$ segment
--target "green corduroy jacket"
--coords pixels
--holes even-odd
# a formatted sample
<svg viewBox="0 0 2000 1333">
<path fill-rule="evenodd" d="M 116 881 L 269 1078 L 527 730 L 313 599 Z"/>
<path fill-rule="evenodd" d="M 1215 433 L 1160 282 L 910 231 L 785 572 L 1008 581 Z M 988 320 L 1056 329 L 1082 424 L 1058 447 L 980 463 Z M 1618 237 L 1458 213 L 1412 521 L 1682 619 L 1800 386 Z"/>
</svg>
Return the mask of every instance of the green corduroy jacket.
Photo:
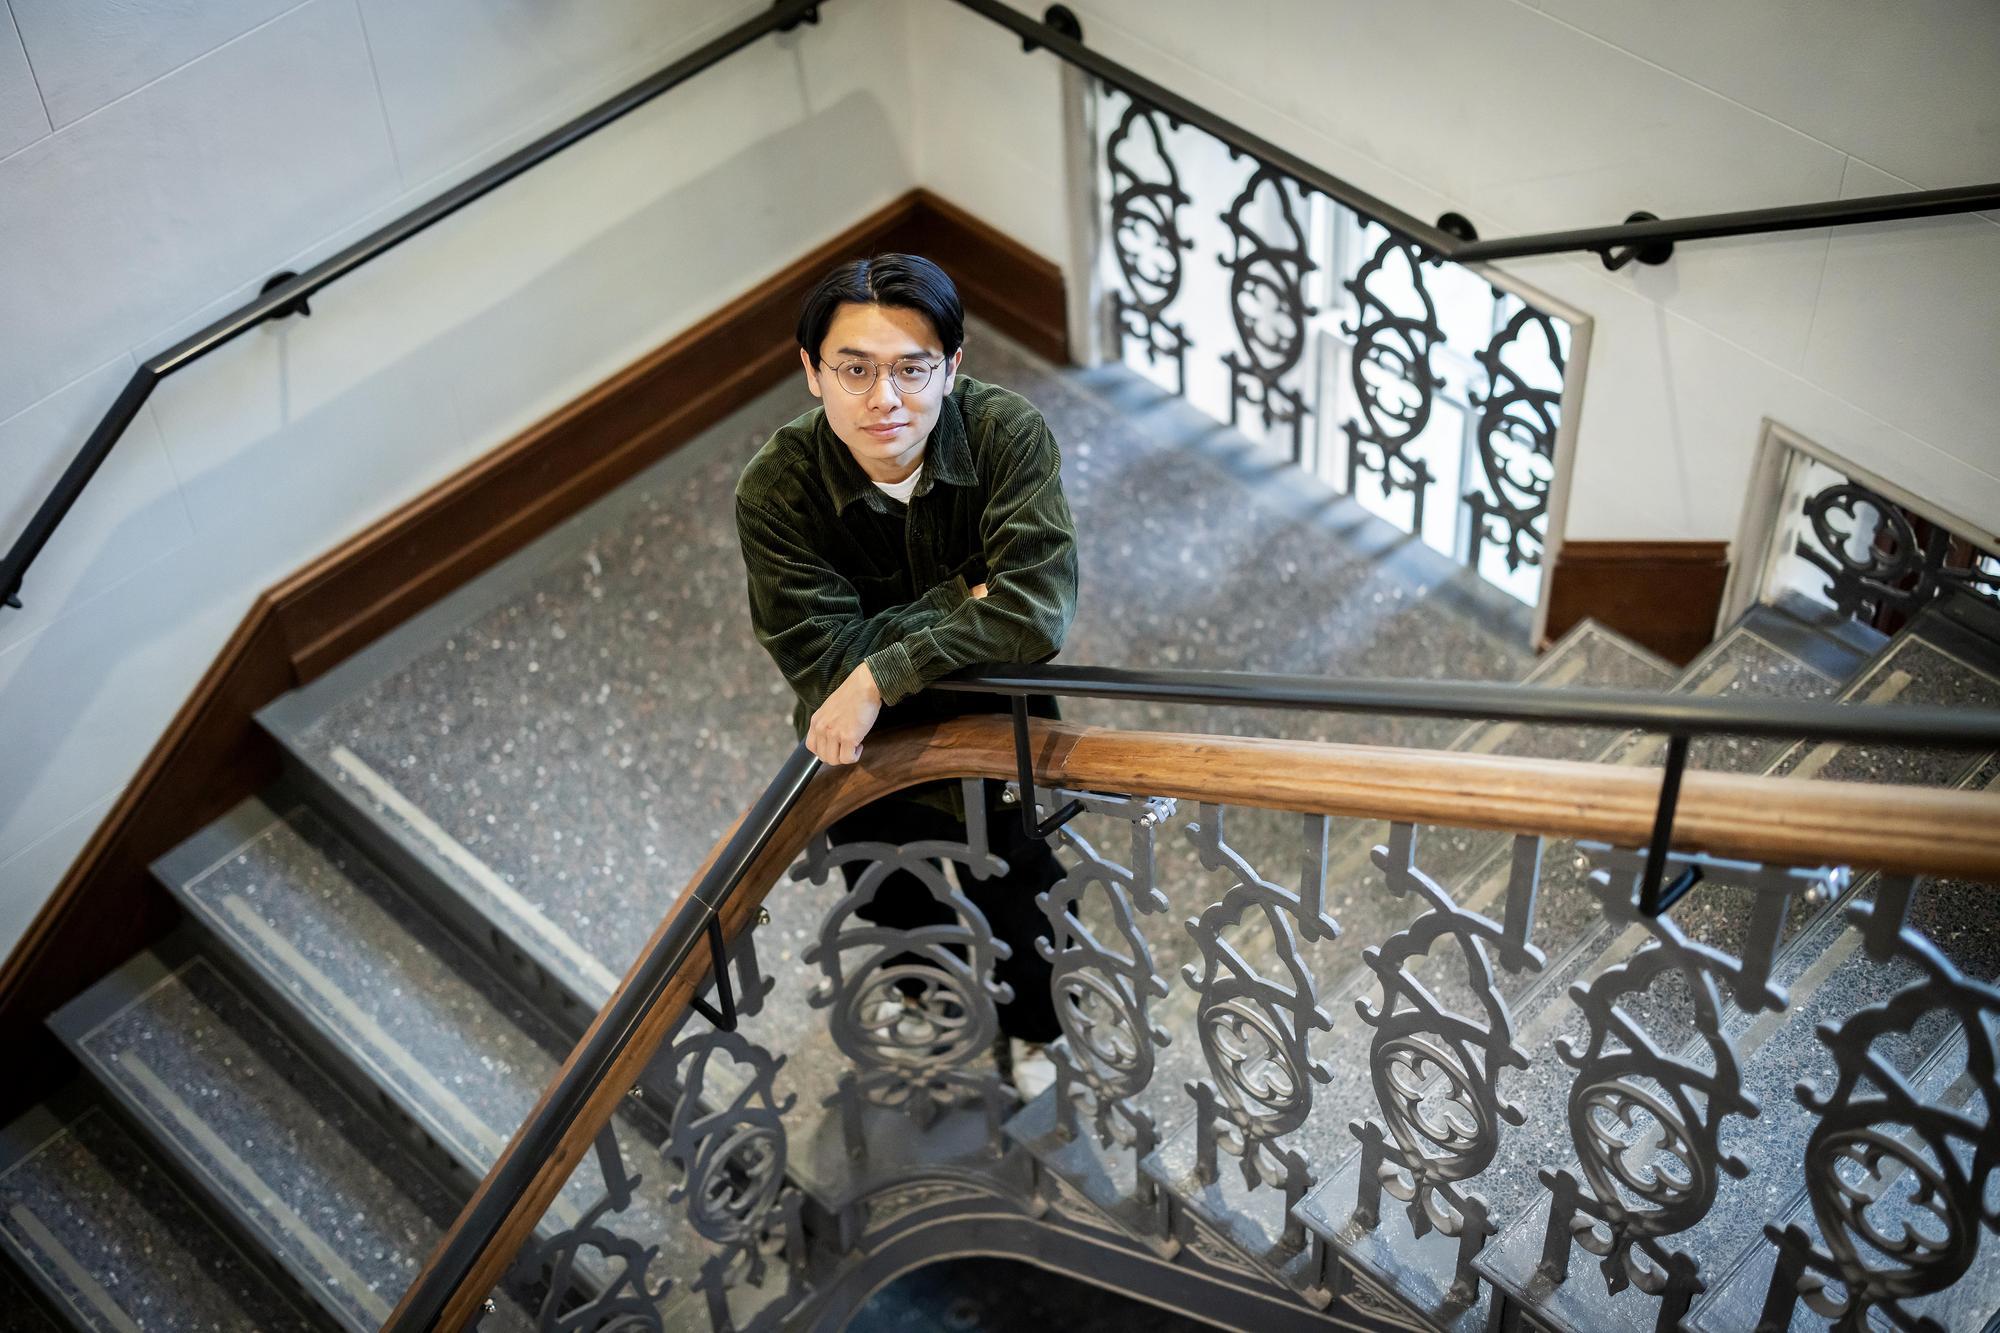
<svg viewBox="0 0 2000 1333">
<path fill-rule="evenodd" d="M 927 443 L 917 486 L 907 506 L 875 487 L 816 407 L 777 431 L 753 456 L 736 483 L 735 502 L 754 631 L 795 693 L 794 730 L 803 738 L 813 712 L 865 660 L 886 704 L 875 730 L 1006 706 L 994 696 L 922 694 L 923 687 L 949 672 L 974 664 L 1043 662 L 1060 649 L 1075 611 L 1079 577 L 1074 524 L 1061 483 L 1059 447 L 1037 408 L 1014 392 L 959 375 Z M 988 596 L 973 599 L 969 589 L 984 581 Z"/>
</svg>

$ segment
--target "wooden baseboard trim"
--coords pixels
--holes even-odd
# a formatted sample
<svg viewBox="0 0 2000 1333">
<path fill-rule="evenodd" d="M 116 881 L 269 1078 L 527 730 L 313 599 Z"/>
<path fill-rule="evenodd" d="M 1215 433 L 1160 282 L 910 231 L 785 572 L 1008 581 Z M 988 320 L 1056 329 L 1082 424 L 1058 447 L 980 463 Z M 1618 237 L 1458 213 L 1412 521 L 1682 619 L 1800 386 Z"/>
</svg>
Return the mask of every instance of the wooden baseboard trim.
<svg viewBox="0 0 2000 1333">
<path fill-rule="evenodd" d="M 1712 642 L 1729 570 L 1728 544 L 1709 541 L 1571 541 L 1562 543 L 1551 570 L 1546 638 L 1553 643 L 1584 617 L 1594 619 L 1682 666 Z"/>
<path fill-rule="evenodd" d="M 796 370 L 796 312 L 807 288 L 828 268 L 847 259 L 904 249 L 936 258 L 958 281 L 968 310 L 1044 357 L 1069 361 L 1063 279 L 1057 266 L 929 191 L 913 190 L 863 219 L 638 361 L 261 594 L 0 970 L 0 1041 L 16 1059 L 17 1076 L 0 1095 L 0 1123 L 48 1095 L 73 1066 L 42 1024 L 45 1016 L 174 926 L 179 912 L 150 875 L 151 862 L 278 775 L 278 751 L 253 722 L 257 709 L 307 682 L 609 492 Z"/>
<path fill-rule="evenodd" d="M 1060 273 L 1051 262 L 966 211 L 927 190 L 918 189 L 908 227 L 904 249 L 929 256 L 952 274 L 968 310 L 975 312 L 1038 355 L 1064 365 L 1071 361 Z"/>
</svg>

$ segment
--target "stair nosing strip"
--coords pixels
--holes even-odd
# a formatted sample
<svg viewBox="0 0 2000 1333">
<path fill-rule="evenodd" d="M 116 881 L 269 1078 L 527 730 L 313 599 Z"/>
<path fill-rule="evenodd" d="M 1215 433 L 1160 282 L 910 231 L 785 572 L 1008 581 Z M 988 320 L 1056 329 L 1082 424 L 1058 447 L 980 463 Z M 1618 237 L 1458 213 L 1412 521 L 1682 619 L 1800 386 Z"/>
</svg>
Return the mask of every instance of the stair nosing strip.
<svg viewBox="0 0 2000 1333">
<path fill-rule="evenodd" d="M 138 1056 L 124 1051 L 108 1061 L 131 1073 L 138 1084 L 218 1162 L 228 1176 L 236 1177 L 253 1199 L 278 1225 L 281 1233 L 299 1241 L 326 1270 L 326 1275 L 343 1285 L 378 1323 L 386 1321 L 392 1310 L 338 1252 L 299 1216 L 269 1185 Z M 192 1164 L 210 1180 L 215 1178 L 206 1165 L 197 1161 Z M 322 1281 L 308 1281 L 309 1289 L 323 1289 Z M 216 1181 L 217 1186 L 226 1187 L 228 1181 Z M 275 1257 L 285 1259 L 282 1248 Z"/>
<path fill-rule="evenodd" d="M 383 806 L 448 863 L 466 874 L 477 888 L 491 897 L 570 964 L 578 974 L 600 988 L 599 1009 L 619 985 L 619 978 L 488 865 L 469 850 L 391 782 L 344 745 L 334 745 L 329 752 L 329 759 L 372 799 Z"/>
<path fill-rule="evenodd" d="M 138 1134 L 114 1107 L 94 1096 L 79 1112 L 57 1120 L 53 1131 L 13 1162 L 0 1178 L 26 1165 L 60 1137 L 77 1135 L 77 1128 L 93 1118 L 102 1120 L 110 1132 L 120 1138 L 156 1178 L 160 1189 L 176 1198 L 236 1264 L 280 1307 L 308 1326 L 320 1326 L 324 1322 L 310 1317 L 317 1304 L 302 1309 L 298 1292 L 286 1289 L 275 1269 L 263 1257 L 245 1251 L 241 1238 L 219 1220 L 212 1208 L 189 1192 L 187 1184 L 162 1158 L 157 1146 Z M 149 1214 L 139 1195 L 127 1188 L 124 1181 L 112 1176 L 121 1191 Z M 45 1275 L 32 1271 L 29 1276 L 46 1291 L 51 1289 Z M 168 1232 L 168 1241 L 180 1250 L 178 1233 Z M 75 1303 L 56 1291 L 62 1303 L 73 1308 Z M 95 1157 L 95 1151 L 84 1144 L 82 1149 Z M 39 1110 L 53 1115 L 45 1102 Z M 208 1270 L 200 1269 L 206 1279 Z"/>
<path fill-rule="evenodd" d="M 390 1093 L 427 1131 L 440 1139 L 472 1174 L 483 1178 L 508 1142 L 430 1072 L 401 1043 L 391 1040 L 378 1022 L 366 1014 L 319 969 L 252 909 L 240 895 L 231 893 L 224 898 L 229 921 L 248 930 L 282 955 L 296 972 L 304 989 L 329 1003 L 340 1018 L 354 1026 L 365 1039 L 370 1029 L 381 1036 L 379 1041 L 357 1044 L 325 1017 L 302 1005 L 310 1020 L 320 1025 L 331 1041 L 373 1071 L 383 1091 Z M 399 1058 L 389 1057 L 400 1071 L 438 1094 L 441 1109 L 453 1108 L 465 1123 L 449 1126 L 414 1104 L 381 1061 L 383 1051 L 393 1051 Z M 578 1216 L 573 1207 L 559 1195 L 549 1209 L 567 1227 L 575 1226 Z M 280 993 L 295 994 L 285 978 L 266 972 Z M 490 1146 L 484 1155 L 466 1143 L 465 1134 Z M 261 966 L 254 950 L 245 951 L 252 966 Z"/>
<path fill-rule="evenodd" d="M 180 1166 L 185 1180 L 197 1187 L 214 1210 L 229 1216 L 248 1233 L 267 1238 L 270 1232 L 207 1163 L 184 1148 L 155 1109 L 136 1096 L 118 1071 L 129 1070 L 170 1119 L 184 1126 L 215 1158 L 233 1160 L 239 1169 L 230 1171 L 284 1234 L 299 1238 L 326 1270 L 318 1274 L 294 1263 L 288 1249 L 260 1241 L 259 1247 L 309 1294 L 328 1290 L 325 1279 L 332 1275 L 367 1307 L 378 1325 L 391 1313 L 364 1280 L 246 1163 L 138 1056 L 127 1050 L 106 1054 L 89 1048 L 106 1030 L 174 982 L 187 989 L 186 974 L 199 966 L 296 1051 L 297 1043 L 202 951 L 170 940 L 138 956 L 103 980 L 109 981 L 147 963 L 160 967 L 160 974 L 89 1025 L 63 1037 L 135 1128 L 142 1121 L 149 1148 Z M 347 1311 L 315 1298 L 315 1304 L 344 1325 L 348 1324 Z M 335 1080 L 329 1080 L 365 1119 L 367 1109 Z M 243 1035 L 219 1014 L 213 1015 L 219 1026 Z M 178 959 L 161 949 L 187 948 L 187 955 Z M 290 1084 L 274 1067 L 272 1077 Z M 313 1060 L 298 1051 L 310 1067 Z"/>
<path fill-rule="evenodd" d="M 142 1333 L 141 1327 L 112 1299 L 108 1291 L 47 1227 L 35 1212 L 25 1204 L 15 1203 L 9 1207 L 9 1217 L 28 1234 L 28 1238 L 51 1260 L 73 1286 L 87 1297 L 94 1307 L 124 1333 Z M 75 1305 L 65 1296 L 65 1304 Z"/>
<path fill-rule="evenodd" d="M 505 1141 L 399 1043 L 392 1040 L 378 1022 L 359 1008 L 358 1004 L 258 914 L 241 895 L 229 893 L 220 902 L 227 919 L 254 937 L 250 942 L 277 952 L 308 993 L 330 1006 L 334 1017 L 352 1026 L 364 1042 L 358 1046 L 348 1044 L 346 1048 L 368 1060 L 383 1075 L 399 1072 L 436 1095 L 439 1109 L 449 1110 L 459 1123 L 445 1130 L 445 1137 L 463 1153 L 469 1149 L 461 1135 L 468 1134 L 498 1151 Z M 384 1056 L 396 1069 L 383 1069 L 376 1054 L 394 1052 Z M 280 977 L 279 985 L 289 991 Z"/>
</svg>

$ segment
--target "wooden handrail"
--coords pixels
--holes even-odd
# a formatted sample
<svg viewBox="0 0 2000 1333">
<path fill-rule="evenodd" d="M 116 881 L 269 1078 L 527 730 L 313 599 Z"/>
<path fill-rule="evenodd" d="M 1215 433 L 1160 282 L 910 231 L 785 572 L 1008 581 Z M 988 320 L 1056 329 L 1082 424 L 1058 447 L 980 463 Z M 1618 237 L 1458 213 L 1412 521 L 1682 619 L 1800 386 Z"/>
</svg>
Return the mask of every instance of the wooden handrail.
<svg viewBox="0 0 2000 1333">
<path fill-rule="evenodd" d="M 1661 782 L 1658 770 L 1579 762 L 1267 739 L 1124 731 L 1037 720 L 1030 731 L 1035 777 L 1040 785 L 1139 792 L 1188 800 L 1603 841 L 1641 847 L 1649 840 Z M 1858 869 L 2000 881 L 2000 794 L 1693 772 L 1683 779 L 1673 841 L 1678 850 L 1790 864 L 1846 864 Z M 912 785 L 945 779 L 1014 777 L 1015 757 L 1007 718 L 979 715 L 872 738 L 859 765 L 821 770 L 721 907 L 723 934 L 733 942 L 814 833 L 868 802 Z M 446 1309 L 444 1328 L 469 1324 L 537 1223 L 707 978 L 707 955 L 691 954 L 590 1097 L 559 1149 L 546 1157 Z M 731 826 L 683 890 L 618 990 L 622 995 L 682 911 L 700 910 L 693 893 L 736 829 Z M 490 1172 L 425 1267 L 426 1272 L 484 1197 L 494 1175 Z M 574 1050 L 537 1105 L 547 1105 L 578 1059 Z M 606 1021 L 601 1011 L 584 1042 Z"/>
</svg>

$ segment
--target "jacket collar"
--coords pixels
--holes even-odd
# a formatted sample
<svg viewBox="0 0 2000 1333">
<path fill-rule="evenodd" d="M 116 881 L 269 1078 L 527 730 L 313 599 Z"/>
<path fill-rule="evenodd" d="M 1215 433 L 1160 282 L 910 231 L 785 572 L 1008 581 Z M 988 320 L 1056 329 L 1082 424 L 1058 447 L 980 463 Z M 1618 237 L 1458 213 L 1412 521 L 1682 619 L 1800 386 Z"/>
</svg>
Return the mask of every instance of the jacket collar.
<svg viewBox="0 0 2000 1333">
<path fill-rule="evenodd" d="M 913 497 L 925 495 L 937 481 L 969 488 L 977 483 L 965 420 L 958 401 L 967 379 L 960 375 L 954 392 L 944 396 L 939 417 L 926 443 L 919 479 Z M 833 431 L 821 409 L 812 436 L 821 480 L 837 511 L 842 512 L 858 499 L 878 512 L 889 512 L 889 498 L 874 485 Z"/>
</svg>

